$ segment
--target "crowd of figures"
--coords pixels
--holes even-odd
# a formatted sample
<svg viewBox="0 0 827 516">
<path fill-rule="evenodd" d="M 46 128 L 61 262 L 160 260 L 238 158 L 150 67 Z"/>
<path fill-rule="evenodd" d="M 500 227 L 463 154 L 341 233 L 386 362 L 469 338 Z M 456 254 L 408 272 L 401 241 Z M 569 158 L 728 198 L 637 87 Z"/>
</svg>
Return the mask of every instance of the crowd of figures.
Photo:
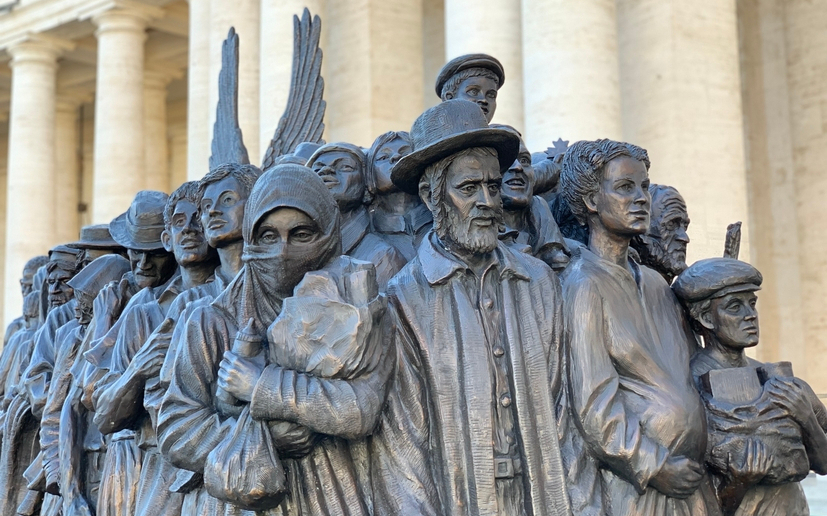
<svg viewBox="0 0 827 516">
<path fill-rule="evenodd" d="M 2 354 L 0 488 L 0 514 L 57 516 L 390 515 L 641 515 L 806 515 L 809 511 L 799 482 L 812 470 L 827 474 L 827 410 L 787 363 L 763 364 L 746 357 L 744 350 L 759 343 L 756 295 L 763 279 L 757 269 L 737 259 L 738 226 L 731 228 L 725 255 L 686 265 L 688 209 L 676 189 L 650 183 L 646 150 L 612 140 L 582 141 L 531 154 L 513 127 L 491 124 L 505 73 L 496 58 L 477 53 L 452 60 L 440 72 L 435 89 L 444 101 L 420 115 L 409 132 L 386 132 L 367 150 L 351 144 L 307 141 L 269 159 L 265 172 L 243 160 L 215 163 L 201 181 L 185 183 L 170 195 L 144 190 L 111 224 L 84 227 L 77 242 L 57 246 L 26 264 L 21 281 L 24 313 L 8 327 Z"/>
</svg>

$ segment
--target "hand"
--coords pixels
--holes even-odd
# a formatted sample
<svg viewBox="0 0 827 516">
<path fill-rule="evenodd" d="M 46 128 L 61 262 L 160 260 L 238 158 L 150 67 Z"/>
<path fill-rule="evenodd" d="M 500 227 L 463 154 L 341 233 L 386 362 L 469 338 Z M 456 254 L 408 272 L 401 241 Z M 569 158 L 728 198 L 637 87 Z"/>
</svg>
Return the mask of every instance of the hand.
<svg viewBox="0 0 827 516">
<path fill-rule="evenodd" d="M 263 371 L 264 367 L 263 361 L 257 358 L 244 358 L 230 351 L 226 351 L 220 365 L 218 373 L 218 386 L 238 399 L 245 402 L 250 402 L 254 388 Z"/>
<path fill-rule="evenodd" d="M 791 418 L 801 425 L 804 425 L 809 418 L 813 415 L 813 408 L 806 394 L 806 389 L 798 379 L 790 377 L 773 377 L 766 382 L 764 387 L 765 393 L 770 396 L 772 403 L 788 413 Z"/>
<path fill-rule="evenodd" d="M 739 463 L 730 456 L 728 462 L 730 474 L 734 480 L 742 484 L 752 485 L 758 483 L 769 471 L 771 464 L 770 453 L 766 446 L 760 439 L 748 439 L 746 450 L 743 461 Z"/>
<path fill-rule="evenodd" d="M 685 499 L 692 495 L 698 488 L 704 477 L 704 470 L 702 466 L 696 462 L 684 456 L 676 456 L 668 458 L 657 475 L 650 480 L 649 484 L 657 490 L 667 496 L 680 499 Z"/>
<path fill-rule="evenodd" d="M 127 278 L 123 278 L 118 282 L 113 282 L 105 286 L 98 295 L 106 310 L 106 314 L 114 320 L 118 318 L 126 304 L 127 298 L 127 291 L 129 286 L 129 282 Z"/>
<path fill-rule="evenodd" d="M 146 380 L 158 376 L 164 363 L 166 356 L 166 348 L 159 349 L 149 346 L 144 346 L 133 358 L 129 365 L 129 368 L 135 377 L 145 381 Z"/>
<path fill-rule="evenodd" d="M 317 435 L 305 427 L 296 423 L 285 421 L 270 421 L 268 425 L 273 442 L 281 458 L 300 458 L 306 455 L 311 451 L 317 440 Z"/>
</svg>

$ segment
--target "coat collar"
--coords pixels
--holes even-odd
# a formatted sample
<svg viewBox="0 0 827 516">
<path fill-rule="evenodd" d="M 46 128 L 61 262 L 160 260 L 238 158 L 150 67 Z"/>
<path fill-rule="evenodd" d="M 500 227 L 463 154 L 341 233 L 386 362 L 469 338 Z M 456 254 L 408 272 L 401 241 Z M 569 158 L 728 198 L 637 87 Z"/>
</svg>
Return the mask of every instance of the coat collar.
<svg viewBox="0 0 827 516">
<path fill-rule="evenodd" d="M 368 213 L 365 207 L 359 207 L 346 217 L 342 217 L 342 224 L 341 229 L 343 254 L 349 255 L 363 239 L 368 231 L 370 220 Z"/>
<path fill-rule="evenodd" d="M 435 233 L 431 230 L 423 240 L 418 251 L 418 256 L 426 279 L 432 286 L 444 283 L 457 273 L 469 270 L 469 267 L 443 247 Z M 496 262 L 493 266 L 500 269 L 500 278 L 504 279 L 512 277 L 526 281 L 530 278 L 527 270 L 514 253 L 501 243 L 498 243 L 496 251 Z"/>
</svg>

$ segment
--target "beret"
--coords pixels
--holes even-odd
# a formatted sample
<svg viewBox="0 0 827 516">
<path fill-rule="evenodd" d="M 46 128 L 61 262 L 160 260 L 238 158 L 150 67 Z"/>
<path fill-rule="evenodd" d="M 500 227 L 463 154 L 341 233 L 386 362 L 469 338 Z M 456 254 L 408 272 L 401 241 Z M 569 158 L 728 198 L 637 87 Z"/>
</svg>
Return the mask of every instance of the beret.
<svg viewBox="0 0 827 516">
<path fill-rule="evenodd" d="M 498 89 L 503 86 L 505 79 L 504 70 L 501 63 L 495 58 L 486 54 L 476 53 L 478 54 L 469 54 L 457 57 L 446 63 L 440 71 L 437 77 L 435 88 L 437 96 L 441 97 L 443 86 L 458 72 L 472 68 L 483 68 L 492 71 L 498 78 Z"/>
<path fill-rule="evenodd" d="M 763 279 L 761 273 L 751 264 L 731 258 L 710 258 L 695 262 L 678 276 L 672 286 L 674 292 L 678 298 L 687 303 L 691 303 L 717 297 L 721 297 L 730 293 L 760 290 Z"/>
</svg>

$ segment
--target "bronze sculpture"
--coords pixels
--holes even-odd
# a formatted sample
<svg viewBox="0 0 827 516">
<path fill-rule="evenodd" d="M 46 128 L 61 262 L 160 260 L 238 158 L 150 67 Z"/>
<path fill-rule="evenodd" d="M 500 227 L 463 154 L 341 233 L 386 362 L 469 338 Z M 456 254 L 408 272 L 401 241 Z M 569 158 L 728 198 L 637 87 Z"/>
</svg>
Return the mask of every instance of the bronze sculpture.
<svg viewBox="0 0 827 516">
<path fill-rule="evenodd" d="M 486 120 L 490 123 L 495 113 L 497 95 L 505 80 L 505 75 L 501 63 L 495 58 L 486 54 L 469 54 L 454 58 L 443 66 L 437 77 L 435 88 L 437 96 L 444 101 L 455 99 L 460 99 L 477 103 L 485 114 Z"/>
<path fill-rule="evenodd" d="M 712 258 L 696 262 L 679 276 L 672 288 L 687 307 L 706 345 L 692 358 L 692 369 L 707 407 L 710 443 L 706 460 L 714 476 L 718 495 L 724 514 L 744 516 L 794 514 L 810 514 L 799 482 L 812 470 L 823 475 L 827 470 L 827 411 L 806 382 L 794 377 L 790 363 L 763 364 L 746 356 L 745 349 L 759 344 L 758 314 L 755 304 L 763 278 L 755 267 L 731 258 Z"/>
<path fill-rule="evenodd" d="M 370 207 L 372 231 L 399 251 L 407 262 L 415 256 L 417 248 L 423 237 L 432 226 L 432 214 L 417 195 L 402 191 L 394 185 L 391 179 L 391 172 L 394 165 L 412 150 L 410 136 L 406 131 L 391 131 L 378 136 L 367 153 L 367 161 L 365 174 L 367 191 L 374 198 Z"/>
<path fill-rule="evenodd" d="M 675 188 L 669 186 L 654 184 L 650 184 L 649 191 L 652 199 L 651 204 L 651 217 L 649 230 L 646 234 L 636 238 L 632 242 L 641 259 L 640 263 L 649 267 L 660 273 L 669 284 L 687 267 L 686 260 L 687 247 L 690 241 L 687 231 L 690 221 L 685 202 L 683 198 Z"/>
<path fill-rule="evenodd" d="M 40 267 L 44 266 L 48 261 L 48 256 L 43 255 L 35 257 L 29 260 L 24 266 L 23 272 L 20 280 L 21 292 L 24 299 L 32 291 L 33 279 L 34 275 Z M 4 338 L 4 346 L 6 346 L 13 335 L 18 331 L 22 329 L 26 326 L 25 316 L 22 315 L 15 319 L 7 326 Z"/>
<path fill-rule="evenodd" d="M 690 514 L 697 515 L 716 514 L 718 510 L 703 464 L 707 438 L 704 411 L 689 369 L 689 360 L 698 345 L 678 302 L 667 283 L 656 272 L 629 259 L 629 244 L 632 238 L 648 231 L 651 201 L 648 175 L 649 161 L 646 151 L 634 145 L 607 140 L 577 142 L 566 151 L 561 177 L 561 191 L 577 219 L 589 227 L 589 243 L 573 250 L 572 262 L 562 276 L 564 305 L 567 324 L 567 377 L 573 423 L 567 427 L 577 455 L 567 455 L 573 488 L 569 488 L 576 513 L 646 515 Z"/>
<path fill-rule="evenodd" d="M 393 182 L 404 191 L 419 194 L 434 216 L 434 229 L 425 237 L 416 257 L 389 283 L 388 293 L 397 361 L 386 410 L 372 444 L 372 470 L 374 509 L 377 514 L 502 514 L 571 515 L 557 436 L 556 406 L 561 392 L 560 360 L 562 324 L 559 284 L 553 270 L 529 255 L 512 251 L 498 240 L 498 228 L 502 223 L 501 178 L 518 154 L 519 138 L 508 130 L 490 129 L 479 106 L 464 100 L 446 101 L 423 113 L 412 126 L 413 152 L 400 160 L 392 170 Z"/>
<path fill-rule="evenodd" d="M 343 253 L 357 259 L 370 262 L 375 265 L 380 289 L 384 290 L 387 283 L 402 267 L 406 261 L 396 249 L 377 236 L 370 232 L 370 218 L 367 208 L 371 201 L 371 195 L 366 186 L 366 157 L 364 152 L 354 145 L 346 143 L 332 143 L 323 145 L 317 149 L 308 161 L 307 166 L 312 169 L 322 178 L 336 201 L 342 216 L 341 228 Z"/>
</svg>

